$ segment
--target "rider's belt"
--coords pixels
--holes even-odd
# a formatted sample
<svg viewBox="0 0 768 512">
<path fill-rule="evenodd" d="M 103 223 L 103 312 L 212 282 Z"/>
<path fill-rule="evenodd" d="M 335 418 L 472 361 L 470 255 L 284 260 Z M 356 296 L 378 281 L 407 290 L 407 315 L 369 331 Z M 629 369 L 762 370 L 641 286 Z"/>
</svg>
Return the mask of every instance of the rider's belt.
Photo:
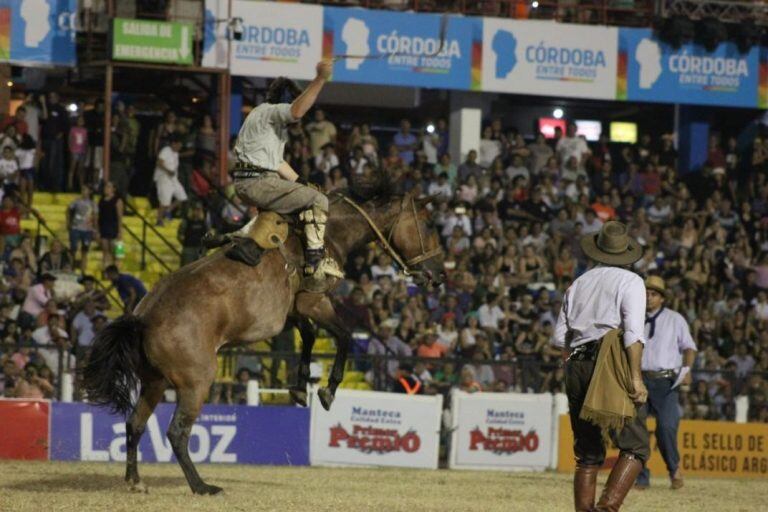
<svg viewBox="0 0 768 512">
<path fill-rule="evenodd" d="M 596 359 L 600 343 L 598 342 L 601 340 L 593 340 L 577 347 L 572 351 L 569 357 L 569 360 L 580 361 L 592 361 Z"/>
<path fill-rule="evenodd" d="M 264 176 L 268 173 L 276 173 L 276 171 L 274 170 L 248 164 L 239 161 L 235 166 L 233 173 L 233 179 L 238 180 L 252 179 Z"/>
<path fill-rule="evenodd" d="M 675 379 L 677 372 L 671 368 L 667 370 L 653 371 L 643 371 L 642 374 L 645 377 L 651 379 Z"/>
</svg>

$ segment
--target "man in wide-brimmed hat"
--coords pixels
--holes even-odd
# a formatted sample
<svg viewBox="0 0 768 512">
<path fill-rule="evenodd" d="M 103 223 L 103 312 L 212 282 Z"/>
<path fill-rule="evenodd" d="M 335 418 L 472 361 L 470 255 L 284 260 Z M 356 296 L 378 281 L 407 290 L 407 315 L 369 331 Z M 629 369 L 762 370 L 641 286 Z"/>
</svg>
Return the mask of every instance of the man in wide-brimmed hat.
<svg viewBox="0 0 768 512">
<path fill-rule="evenodd" d="M 620 222 L 610 221 L 604 224 L 599 232 L 584 236 L 580 241 L 583 252 L 598 265 L 575 280 L 565 293 L 554 336 L 554 344 L 569 351 L 570 356 L 566 365 L 566 390 L 569 402 L 569 410 L 575 441 L 576 472 L 574 478 L 574 498 L 576 511 L 618 510 L 650 453 L 647 429 L 637 415 L 634 405 L 645 403 L 647 396 L 641 373 L 641 361 L 645 339 L 643 330 L 646 305 L 646 293 L 643 281 L 638 275 L 624 268 L 640 259 L 643 251 L 637 241 L 628 236 L 627 227 Z M 597 472 L 604 462 L 606 452 L 602 436 L 604 428 L 609 431 L 621 454 L 609 477 L 599 501 L 595 506 Z M 609 349 L 615 357 L 608 357 Z M 596 386 L 590 386 L 594 378 Z"/>
<path fill-rule="evenodd" d="M 647 277 L 645 283 L 647 294 L 647 311 L 645 333 L 647 340 L 642 360 L 643 379 L 648 391 L 647 410 L 657 418 L 655 433 L 660 451 L 668 470 L 672 489 L 679 489 L 684 485 L 680 467 L 680 458 L 677 446 L 677 435 L 680 419 L 678 390 L 674 386 L 678 377 L 682 377 L 680 384 L 687 385 L 691 382 L 690 369 L 694 362 L 697 350 L 687 322 L 683 316 L 665 306 L 666 287 L 663 278 L 654 275 Z M 649 486 L 650 482 L 648 469 L 644 468 L 637 480 L 636 487 L 641 489 Z"/>
</svg>

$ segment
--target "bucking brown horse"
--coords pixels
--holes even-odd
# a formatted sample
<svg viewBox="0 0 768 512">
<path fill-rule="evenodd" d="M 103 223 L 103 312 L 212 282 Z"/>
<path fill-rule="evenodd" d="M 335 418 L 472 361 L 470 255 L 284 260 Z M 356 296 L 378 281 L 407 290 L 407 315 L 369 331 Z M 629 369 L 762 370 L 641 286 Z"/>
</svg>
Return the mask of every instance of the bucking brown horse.
<svg viewBox="0 0 768 512">
<path fill-rule="evenodd" d="M 259 265 L 251 267 L 227 258 L 223 251 L 218 251 L 163 278 L 141 302 L 133 314 L 120 317 L 98 334 L 82 373 L 88 400 L 126 415 L 127 458 L 125 479 L 134 490 L 144 490 L 137 469 L 137 448 L 147 421 L 169 385 L 176 389 L 177 405 L 166 436 L 193 492 L 199 494 L 215 494 L 223 489 L 203 482 L 190 458 L 188 448 L 190 432 L 216 374 L 217 352 L 222 346 L 268 339 L 279 333 L 288 320 L 299 328 L 303 344 L 298 381 L 290 392 L 295 401 L 304 402 L 314 333 L 310 320 L 328 331 L 336 339 L 337 349 L 327 388 L 320 389 L 319 398 L 327 410 L 343 377 L 344 367 L 351 342 L 351 334 L 339 318 L 328 294 L 305 291 L 301 285 L 300 266 L 290 263 L 301 261 L 302 249 L 299 237 L 292 233 L 286 241 L 284 251 L 270 250 L 264 253 Z M 342 267 L 349 253 L 377 239 L 412 273 L 419 284 L 438 284 L 443 271 L 443 260 L 436 231 L 431 224 L 425 200 L 379 192 L 358 204 L 340 194 L 332 200 L 326 237 L 327 249 Z M 137 403 L 133 404 L 132 393 L 140 388 Z"/>
</svg>

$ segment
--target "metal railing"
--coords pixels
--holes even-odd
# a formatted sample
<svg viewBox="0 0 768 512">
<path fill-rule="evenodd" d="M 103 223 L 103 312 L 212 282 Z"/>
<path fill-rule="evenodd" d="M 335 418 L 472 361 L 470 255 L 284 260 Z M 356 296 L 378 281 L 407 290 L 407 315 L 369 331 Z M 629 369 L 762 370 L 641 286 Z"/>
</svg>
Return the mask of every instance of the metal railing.
<svg viewBox="0 0 768 512">
<path fill-rule="evenodd" d="M 141 248 L 141 270 L 145 270 L 147 263 L 147 254 L 154 259 L 168 272 L 175 270 L 147 244 L 147 232 L 149 228 L 176 256 L 180 258 L 181 252 L 163 235 L 157 229 L 154 224 L 143 216 L 136 208 L 127 201 L 124 204 L 128 215 L 139 218 L 142 222 L 141 235 L 138 235 L 123 222 L 122 227 L 128 235 L 140 244 Z"/>
<path fill-rule="evenodd" d="M 444 373 L 448 365 L 452 366 L 451 378 L 442 377 L 426 383 L 427 392 L 448 394 L 452 388 L 461 387 L 461 372 L 466 365 L 487 366 L 494 369 L 494 380 L 499 369 L 505 370 L 513 376 L 513 381 L 506 384 L 503 389 L 486 388 L 482 391 L 512 391 L 525 393 L 550 392 L 564 392 L 564 379 L 557 380 L 559 386 L 541 387 L 541 381 L 555 375 L 562 367 L 562 363 L 545 363 L 522 357 L 501 361 L 497 360 L 449 358 L 397 357 L 387 354 L 376 355 L 357 353 L 350 355 L 345 370 L 367 373 L 366 380 L 375 391 L 390 391 L 395 380 L 392 374 L 401 364 L 410 364 L 417 373 L 425 369 L 435 375 L 439 370 Z M 693 370 L 694 385 L 689 391 L 681 393 L 683 400 L 690 404 L 695 392 L 696 383 L 702 380 L 730 390 L 730 399 L 718 404 L 714 402 L 706 407 L 719 406 L 718 418 L 732 420 L 736 407 L 737 392 L 744 391 L 751 376 L 756 375 L 763 379 L 768 379 L 768 372 L 753 372 L 739 376 L 737 372 L 722 370 Z M 54 387 L 53 397 L 62 397 L 62 382 L 67 387 L 65 399 L 79 400 L 82 396 L 77 379 L 73 378 L 74 370 L 70 370 L 73 354 L 77 359 L 77 366 L 81 365 L 87 354 L 88 347 L 56 345 L 35 345 L 32 349 L 52 349 L 58 353 L 57 367 L 59 378 L 51 383 Z M 252 363 L 257 358 L 287 363 L 288 369 L 292 374 L 298 366 L 299 353 L 291 351 L 256 351 L 245 348 L 226 348 L 219 352 L 220 363 L 230 366 L 231 375 L 216 379 L 215 383 L 218 387 L 234 383 L 237 371 L 241 368 L 238 358 L 245 357 Z M 277 393 L 295 382 L 295 375 L 291 375 L 280 384 L 268 383 L 269 389 Z M 330 367 L 334 354 L 313 354 L 312 359 Z M 0 353 L 11 353 L 20 346 L 13 343 L 0 343 Z M 266 377 L 255 371 L 257 379 L 264 383 Z M 228 362 L 221 362 L 222 358 L 233 358 Z M 312 382 L 318 382 L 322 378 L 315 378 Z M 246 363 L 242 367 L 249 368 Z"/>
<path fill-rule="evenodd" d="M 20 204 L 34 217 L 37 222 L 34 239 L 34 251 L 36 256 L 40 257 L 42 234 L 43 229 L 49 235 L 51 239 L 58 241 L 62 246 L 65 253 L 69 255 L 74 266 L 76 258 L 67 245 L 46 222 L 44 218 L 32 207 L 22 200 L 17 196 L 16 200 Z M 122 303 L 119 297 L 113 294 L 110 289 L 104 286 L 98 279 L 94 279 L 95 286 L 108 297 L 113 305 L 121 305 Z"/>
</svg>

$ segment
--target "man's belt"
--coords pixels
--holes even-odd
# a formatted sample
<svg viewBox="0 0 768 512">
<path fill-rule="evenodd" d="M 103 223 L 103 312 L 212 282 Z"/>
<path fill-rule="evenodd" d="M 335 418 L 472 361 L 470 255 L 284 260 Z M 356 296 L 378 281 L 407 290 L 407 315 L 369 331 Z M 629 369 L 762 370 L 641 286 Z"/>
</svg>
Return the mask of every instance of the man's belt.
<svg viewBox="0 0 768 512">
<path fill-rule="evenodd" d="M 677 374 L 676 370 L 668 369 L 669 370 L 649 371 L 643 371 L 642 374 L 645 377 L 651 379 L 674 379 Z"/>
<path fill-rule="evenodd" d="M 580 361 L 590 361 L 595 360 L 600 345 L 599 340 L 594 340 L 585 343 L 573 349 L 569 357 L 569 360 Z"/>
<path fill-rule="evenodd" d="M 240 180 L 258 178 L 266 175 L 266 173 L 276 173 L 275 170 L 265 168 L 241 162 L 238 162 L 235 166 L 233 173 L 233 179 Z"/>
</svg>

